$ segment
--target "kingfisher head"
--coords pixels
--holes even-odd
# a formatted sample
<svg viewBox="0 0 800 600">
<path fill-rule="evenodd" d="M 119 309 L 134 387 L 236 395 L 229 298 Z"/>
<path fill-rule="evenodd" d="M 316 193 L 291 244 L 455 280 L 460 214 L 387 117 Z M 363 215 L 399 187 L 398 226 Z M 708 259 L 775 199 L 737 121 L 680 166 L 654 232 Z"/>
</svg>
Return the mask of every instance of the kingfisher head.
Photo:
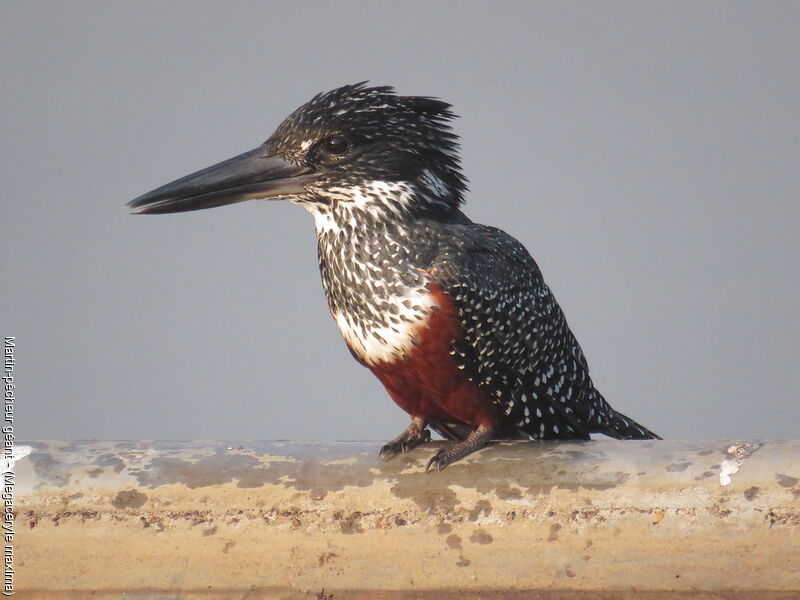
<svg viewBox="0 0 800 600">
<path fill-rule="evenodd" d="M 389 86 L 373 87 L 361 83 L 342 87 L 316 96 L 290 114 L 263 144 L 252 150 L 169 183 L 127 203 L 138 214 L 181 212 L 213 207 L 254 199 L 286 199 L 304 205 L 313 213 L 340 211 L 350 215 L 356 210 L 391 215 L 444 214 L 456 210 L 463 200 L 466 182 L 460 170 L 458 139 L 449 125 L 454 116 L 448 104 L 432 97 L 400 96 Z"/>
</svg>

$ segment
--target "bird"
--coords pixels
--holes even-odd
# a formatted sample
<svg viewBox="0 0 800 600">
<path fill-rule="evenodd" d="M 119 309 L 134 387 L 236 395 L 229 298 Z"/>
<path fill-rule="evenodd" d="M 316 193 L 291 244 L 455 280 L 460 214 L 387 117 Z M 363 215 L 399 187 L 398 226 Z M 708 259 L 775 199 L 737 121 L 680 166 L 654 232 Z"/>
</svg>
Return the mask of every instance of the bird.
<svg viewBox="0 0 800 600">
<path fill-rule="evenodd" d="M 365 81 L 318 94 L 291 113 L 265 142 L 252 150 L 159 187 L 126 203 L 136 215 L 191 211 L 252 200 L 287 200 L 304 208 L 312 215 L 316 231 L 319 271 L 330 311 L 352 356 L 377 377 L 395 403 L 411 417 L 409 426 L 379 450 L 385 461 L 430 441 L 432 429 L 448 441 L 428 461 L 425 471 L 439 471 L 495 440 L 588 440 L 593 433 L 620 439 L 661 439 L 656 434 L 611 407 L 593 383 L 585 355 L 535 261 L 520 241 L 500 229 L 471 221 L 462 210 L 468 186 L 460 161 L 460 139 L 453 129 L 452 105 L 433 96 L 401 96 L 390 86 L 371 86 Z"/>
</svg>

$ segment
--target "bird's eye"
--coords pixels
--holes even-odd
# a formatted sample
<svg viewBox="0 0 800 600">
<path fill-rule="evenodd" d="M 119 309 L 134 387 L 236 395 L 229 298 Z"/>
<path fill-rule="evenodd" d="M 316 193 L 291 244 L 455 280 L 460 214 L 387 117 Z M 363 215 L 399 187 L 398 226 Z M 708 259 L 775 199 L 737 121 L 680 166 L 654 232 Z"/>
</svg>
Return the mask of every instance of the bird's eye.
<svg viewBox="0 0 800 600">
<path fill-rule="evenodd" d="M 348 139 L 341 135 L 335 135 L 326 139 L 323 143 L 323 147 L 326 153 L 330 155 L 340 155 L 346 153 L 350 148 L 350 143 Z"/>
</svg>

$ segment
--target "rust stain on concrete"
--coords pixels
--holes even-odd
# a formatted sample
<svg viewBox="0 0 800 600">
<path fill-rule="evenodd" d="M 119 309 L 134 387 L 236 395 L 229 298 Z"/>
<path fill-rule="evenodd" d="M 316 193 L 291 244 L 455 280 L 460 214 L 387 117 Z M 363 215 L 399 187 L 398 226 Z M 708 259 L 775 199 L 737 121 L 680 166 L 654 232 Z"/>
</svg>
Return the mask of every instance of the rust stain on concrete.
<svg viewBox="0 0 800 600">
<path fill-rule="evenodd" d="M 488 533 L 485 529 L 477 529 L 473 531 L 469 538 L 471 542 L 479 544 L 490 544 L 494 541 L 492 535 Z"/>
<path fill-rule="evenodd" d="M 119 509 L 137 509 L 142 507 L 147 501 L 147 496 L 143 493 L 133 489 L 128 490 L 123 490 L 117 493 L 117 494 L 111 502 L 112 506 Z"/>
</svg>

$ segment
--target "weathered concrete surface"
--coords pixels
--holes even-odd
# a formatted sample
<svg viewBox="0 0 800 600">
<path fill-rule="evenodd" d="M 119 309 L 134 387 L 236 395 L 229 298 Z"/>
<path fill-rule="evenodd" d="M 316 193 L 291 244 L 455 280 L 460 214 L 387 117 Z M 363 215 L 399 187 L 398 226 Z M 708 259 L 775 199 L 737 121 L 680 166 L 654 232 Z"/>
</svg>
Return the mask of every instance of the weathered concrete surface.
<svg viewBox="0 0 800 600">
<path fill-rule="evenodd" d="M 378 443 L 305 444 L 286 442 L 35 442 L 33 452 L 17 464 L 17 588 L 24 598 L 172 598 L 212 600 L 234 598 L 426 598 L 664 598 L 800 598 L 800 441 L 754 442 L 633 442 L 595 441 L 580 443 L 505 443 L 488 448 L 438 473 L 422 472 L 435 444 L 384 464 L 377 460 Z"/>
</svg>

